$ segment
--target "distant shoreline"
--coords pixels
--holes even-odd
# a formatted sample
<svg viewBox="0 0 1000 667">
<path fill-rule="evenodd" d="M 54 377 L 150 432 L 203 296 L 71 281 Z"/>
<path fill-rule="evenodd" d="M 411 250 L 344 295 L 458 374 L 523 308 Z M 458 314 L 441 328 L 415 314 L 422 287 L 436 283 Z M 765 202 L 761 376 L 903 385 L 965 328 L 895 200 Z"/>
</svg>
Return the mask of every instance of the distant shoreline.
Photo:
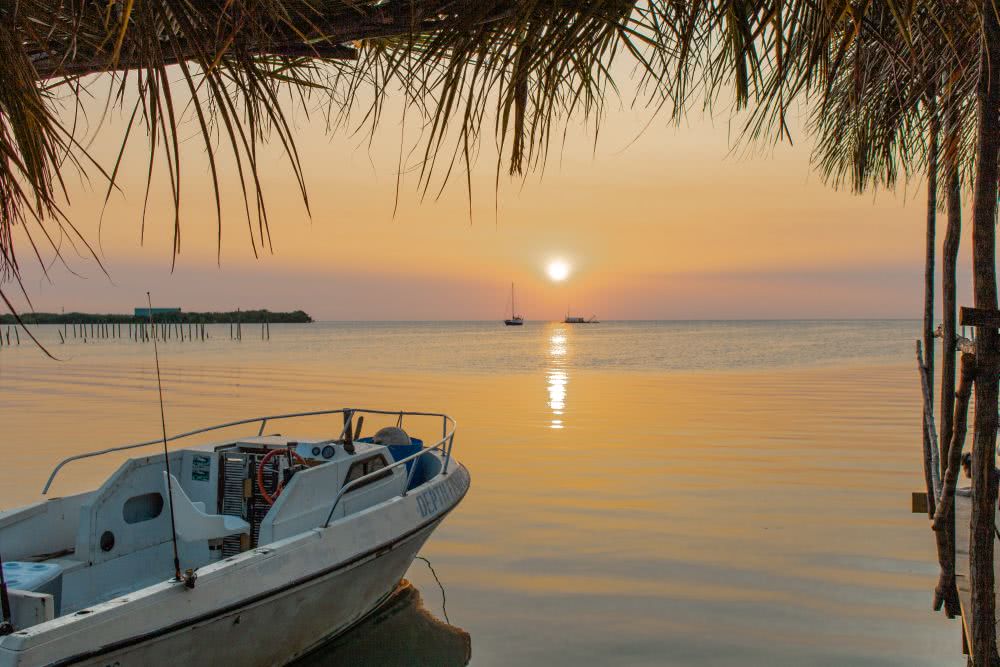
<svg viewBox="0 0 1000 667">
<path fill-rule="evenodd" d="M 223 312 L 176 312 L 154 313 L 153 318 L 156 323 L 308 323 L 314 322 L 312 317 L 302 310 L 283 312 L 270 311 L 266 310 L 246 310 Z M 148 323 L 149 319 L 147 315 L 84 313 L 79 312 L 61 313 L 22 313 L 20 317 L 22 322 L 26 324 Z M 12 314 L 0 315 L 0 324 L 12 325 L 18 322 Z"/>
</svg>

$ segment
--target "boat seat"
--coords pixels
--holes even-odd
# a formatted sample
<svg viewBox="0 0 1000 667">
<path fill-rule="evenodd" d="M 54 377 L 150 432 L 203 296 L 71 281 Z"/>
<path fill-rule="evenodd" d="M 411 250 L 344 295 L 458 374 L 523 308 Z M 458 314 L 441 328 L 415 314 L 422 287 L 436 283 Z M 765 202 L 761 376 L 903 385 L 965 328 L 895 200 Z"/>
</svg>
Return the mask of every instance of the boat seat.
<svg viewBox="0 0 1000 667">
<path fill-rule="evenodd" d="M 238 517 L 216 514 L 206 514 L 204 502 L 192 502 L 176 478 L 171 474 L 169 477 L 173 500 L 174 520 L 177 533 L 183 540 L 192 541 L 218 539 L 236 534 L 249 533 L 251 529 L 250 524 Z M 164 483 L 167 484 L 167 473 L 164 471 Z"/>
</svg>

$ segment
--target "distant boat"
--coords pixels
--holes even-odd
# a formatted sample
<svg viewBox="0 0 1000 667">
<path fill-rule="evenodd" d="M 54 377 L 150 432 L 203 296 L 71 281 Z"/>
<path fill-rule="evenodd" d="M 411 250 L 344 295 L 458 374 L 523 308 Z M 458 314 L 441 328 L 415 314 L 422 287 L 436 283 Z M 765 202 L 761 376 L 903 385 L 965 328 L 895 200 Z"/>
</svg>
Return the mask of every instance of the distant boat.
<svg viewBox="0 0 1000 667">
<path fill-rule="evenodd" d="M 503 320 L 506 326 L 522 326 L 524 322 L 523 318 L 519 315 L 516 314 L 514 285 L 512 281 L 511 288 L 511 318 Z"/>
<path fill-rule="evenodd" d="M 599 323 L 599 320 L 597 320 L 596 315 L 593 315 L 589 318 L 585 318 L 577 316 L 571 316 L 567 310 L 567 314 L 564 320 L 564 323 L 569 324 L 584 324 Z"/>
</svg>

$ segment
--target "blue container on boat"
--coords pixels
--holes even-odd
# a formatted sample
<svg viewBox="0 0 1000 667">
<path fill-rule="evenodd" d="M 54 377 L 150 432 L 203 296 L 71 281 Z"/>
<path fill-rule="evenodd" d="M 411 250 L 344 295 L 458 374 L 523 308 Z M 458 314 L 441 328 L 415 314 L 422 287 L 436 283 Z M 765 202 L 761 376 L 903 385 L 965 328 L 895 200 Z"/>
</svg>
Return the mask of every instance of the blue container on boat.
<svg viewBox="0 0 1000 667">
<path fill-rule="evenodd" d="M 411 438 L 411 445 L 389 445 L 388 448 L 395 461 L 399 461 L 410 456 L 417 454 L 423 449 L 423 441 L 416 438 Z M 408 474 L 414 463 L 419 463 L 422 459 L 416 459 L 405 463 Z"/>
</svg>

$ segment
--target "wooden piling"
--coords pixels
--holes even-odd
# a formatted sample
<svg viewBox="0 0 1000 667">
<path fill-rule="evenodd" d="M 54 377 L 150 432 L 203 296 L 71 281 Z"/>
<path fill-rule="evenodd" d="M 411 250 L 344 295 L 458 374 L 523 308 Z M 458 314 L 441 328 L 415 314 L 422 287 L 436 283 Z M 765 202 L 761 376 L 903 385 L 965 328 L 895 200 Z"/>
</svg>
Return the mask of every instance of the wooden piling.
<svg viewBox="0 0 1000 667">
<path fill-rule="evenodd" d="M 934 609 L 939 610 L 943 604 L 947 616 L 951 618 L 961 613 L 956 576 L 956 533 L 955 500 L 957 484 L 960 476 L 962 453 L 966 437 L 969 406 L 975 375 L 975 355 L 966 352 L 961 355 L 959 384 L 956 390 L 951 441 L 945 453 L 946 468 L 940 502 L 937 508 L 932 526 L 935 533 L 941 570 L 938 584 L 935 589 Z"/>
<path fill-rule="evenodd" d="M 923 460 L 926 486 L 927 490 L 927 509 L 929 518 L 934 518 L 937 500 L 941 492 L 940 467 L 936 429 L 934 423 L 932 396 L 930 392 L 930 387 L 933 383 L 933 378 L 929 378 L 929 368 L 926 366 L 922 352 L 922 344 L 919 338 L 916 342 L 916 352 L 918 371 L 920 377 L 923 401 L 922 417 L 923 449 Z"/>
</svg>

